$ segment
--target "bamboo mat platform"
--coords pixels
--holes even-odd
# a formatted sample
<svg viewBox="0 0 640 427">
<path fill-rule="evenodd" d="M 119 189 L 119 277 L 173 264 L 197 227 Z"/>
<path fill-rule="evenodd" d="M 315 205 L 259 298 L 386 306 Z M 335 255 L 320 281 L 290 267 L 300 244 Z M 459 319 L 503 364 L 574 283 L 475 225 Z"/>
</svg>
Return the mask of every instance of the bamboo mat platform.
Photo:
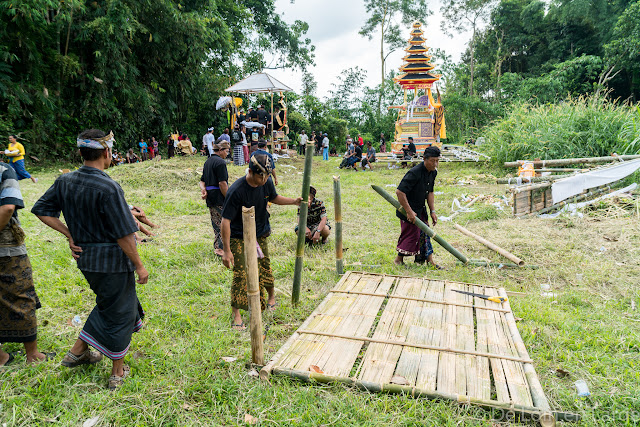
<svg viewBox="0 0 640 427">
<path fill-rule="evenodd" d="M 288 376 L 306 381 L 347 383 L 371 391 L 405 393 L 410 395 L 444 399 L 515 412 L 530 418 L 536 418 L 543 425 L 554 425 L 556 420 L 576 421 L 577 415 L 551 410 L 517 328 L 508 302 L 500 304 L 454 292 L 460 290 L 495 296 L 506 296 L 504 289 L 465 283 L 359 272 L 346 272 L 315 310 L 261 371 L 261 378 L 266 379 L 271 374 Z"/>
</svg>

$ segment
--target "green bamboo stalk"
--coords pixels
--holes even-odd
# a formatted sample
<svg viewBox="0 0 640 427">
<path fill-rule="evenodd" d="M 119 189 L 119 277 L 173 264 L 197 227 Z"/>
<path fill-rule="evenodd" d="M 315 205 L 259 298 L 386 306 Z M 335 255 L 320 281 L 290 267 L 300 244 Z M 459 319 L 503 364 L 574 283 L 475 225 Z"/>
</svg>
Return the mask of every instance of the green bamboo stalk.
<svg viewBox="0 0 640 427">
<path fill-rule="evenodd" d="M 296 258 L 293 282 L 292 299 L 293 306 L 299 302 L 300 289 L 302 274 L 305 239 L 305 232 L 307 223 L 308 209 L 308 201 L 312 166 L 313 144 L 307 144 L 305 154 L 305 164 L 303 172 L 302 193 L 302 202 L 300 206 L 300 210 L 296 251 Z"/>
<path fill-rule="evenodd" d="M 507 267 L 511 268 L 530 269 L 536 269 L 540 268 L 536 265 L 526 265 L 520 266 L 516 264 L 507 262 L 503 263 L 499 263 L 489 262 L 482 260 L 478 260 L 470 259 L 466 265 L 480 266 L 487 267 Z"/>
<path fill-rule="evenodd" d="M 423 231 L 431 238 L 434 240 L 463 263 L 467 264 L 469 260 L 468 258 L 452 246 L 445 240 L 434 232 L 431 228 L 420 219 L 416 217 L 414 224 Z M 402 214 L 406 216 L 406 213 L 404 209 L 397 200 L 382 188 L 376 185 L 372 185 L 372 188 L 391 204 Z"/>
<path fill-rule="evenodd" d="M 335 226 L 335 240 L 336 262 L 336 270 L 337 274 L 342 275 L 343 273 L 343 250 L 342 227 L 341 195 L 340 180 L 340 176 L 333 176 L 334 186 L 333 184 L 334 192 L 334 204 Z"/>
<path fill-rule="evenodd" d="M 353 379 L 354 378 L 332 376 L 308 371 L 302 371 L 275 367 L 272 371 L 273 375 L 285 376 L 290 378 L 309 383 L 315 382 L 322 383 L 338 383 L 355 387 L 370 392 L 397 394 L 401 394 L 413 397 L 420 397 L 457 402 L 463 404 L 473 404 L 488 410 L 508 411 L 526 418 L 541 420 L 551 418 L 558 421 L 577 422 L 581 418 L 579 414 L 560 411 L 551 411 L 546 409 L 530 406 L 486 400 L 449 393 L 445 393 L 433 390 L 426 390 L 414 387 L 394 384 L 378 383 Z"/>
</svg>

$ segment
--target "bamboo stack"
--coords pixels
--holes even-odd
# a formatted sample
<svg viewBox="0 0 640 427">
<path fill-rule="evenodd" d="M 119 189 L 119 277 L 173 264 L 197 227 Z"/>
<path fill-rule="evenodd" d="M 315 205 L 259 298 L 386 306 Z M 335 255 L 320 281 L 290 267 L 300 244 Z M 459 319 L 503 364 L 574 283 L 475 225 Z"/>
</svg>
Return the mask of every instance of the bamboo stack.
<svg viewBox="0 0 640 427">
<path fill-rule="evenodd" d="M 603 157 L 581 158 L 560 159 L 542 160 L 537 160 L 533 161 L 534 168 L 543 168 L 547 166 L 564 166 L 582 164 L 604 163 L 619 160 L 631 160 L 640 158 L 640 155 L 622 155 L 618 156 L 609 156 Z M 504 167 L 519 167 L 526 161 L 520 160 L 513 162 L 505 162 Z"/>
<path fill-rule="evenodd" d="M 255 218 L 255 206 L 250 208 L 242 207 L 243 233 L 243 237 L 245 261 L 247 280 L 247 293 L 250 312 L 250 331 L 251 337 L 252 359 L 253 363 L 259 365 L 264 365 L 262 321 L 257 253 L 257 244 Z"/>
</svg>

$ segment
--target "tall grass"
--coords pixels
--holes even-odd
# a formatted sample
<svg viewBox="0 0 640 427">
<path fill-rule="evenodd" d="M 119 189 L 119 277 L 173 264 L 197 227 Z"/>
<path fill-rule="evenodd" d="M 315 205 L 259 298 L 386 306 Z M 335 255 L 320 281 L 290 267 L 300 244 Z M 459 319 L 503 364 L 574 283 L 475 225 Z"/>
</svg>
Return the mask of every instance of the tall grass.
<svg viewBox="0 0 640 427">
<path fill-rule="evenodd" d="M 487 148 L 495 162 L 501 163 L 507 161 L 538 158 L 543 159 L 607 156 L 615 152 L 619 154 L 635 154 L 640 152 L 640 108 L 618 104 L 602 98 L 581 98 L 571 98 L 557 104 L 533 105 L 525 103 L 514 104 L 505 117 L 489 126 L 486 131 Z"/>
</svg>

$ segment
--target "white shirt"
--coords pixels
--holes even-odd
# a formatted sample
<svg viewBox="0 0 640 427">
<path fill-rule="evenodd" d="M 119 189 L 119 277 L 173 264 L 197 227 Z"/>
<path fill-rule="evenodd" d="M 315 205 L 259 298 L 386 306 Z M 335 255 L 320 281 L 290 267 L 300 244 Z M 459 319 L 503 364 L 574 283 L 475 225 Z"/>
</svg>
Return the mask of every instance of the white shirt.
<svg viewBox="0 0 640 427">
<path fill-rule="evenodd" d="M 328 137 L 324 137 L 323 142 L 322 140 L 322 144 L 323 148 L 328 148 L 329 146 L 329 141 Z"/>
<path fill-rule="evenodd" d="M 300 144 L 301 146 L 305 146 L 308 140 L 308 136 L 305 134 L 301 134 L 300 137 Z"/>
<path fill-rule="evenodd" d="M 215 140 L 215 136 L 211 133 L 208 133 L 203 136 L 203 142 L 207 147 L 210 154 L 211 156 L 213 153 L 213 144 Z"/>
</svg>

